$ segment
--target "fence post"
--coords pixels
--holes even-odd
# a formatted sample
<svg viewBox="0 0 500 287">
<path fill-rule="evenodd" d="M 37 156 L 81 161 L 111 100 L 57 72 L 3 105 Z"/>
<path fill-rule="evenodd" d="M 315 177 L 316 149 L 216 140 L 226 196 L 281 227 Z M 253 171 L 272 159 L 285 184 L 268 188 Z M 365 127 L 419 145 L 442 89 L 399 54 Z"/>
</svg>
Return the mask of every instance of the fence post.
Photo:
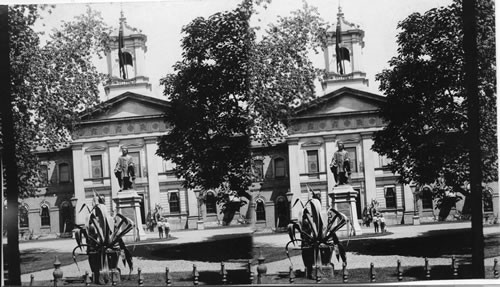
<svg viewBox="0 0 500 287">
<path fill-rule="evenodd" d="M 294 269 L 293 271 L 293 266 L 290 266 L 289 269 L 289 283 L 292 284 L 294 283 L 295 278 Z"/>
<path fill-rule="evenodd" d="M 225 265 L 222 261 L 221 263 L 221 270 L 222 280 L 222 284 L 225 285 L 227 284 L 227 272 L 225 268 Z"/>
<path fill-rule="evenodd" d="M 90 278 L 89 272 L 87 270 L 85 273 L 85 286 L 89 286 L 92 281 Z"/>
<path fill-rule="evenodd" d="M 374 264 L 372 263 L 370 263 L 370 282 L 376 282 L 376 280 L 375 275 L 376 277 L 376 272 L 374 268 Z"/>
<path fill-rule="evenodd" d="M 144 281 L 141 268 L 138 268 L 138 284 L 139 286 L 143 286 Z"/>
<path fill-rule="evenodd" d="M 254 276 L 251 266 L 251 260 L 248 260 L 248 267 L 247 265 L 249 276 L 249 280 L 250 284 L 253 284 Z"/>
<path fill-rule="evenodd" d="M 458 277 L 458 269 L 456 265 L 456 258 L 453 254 L 452 259 L 452 273 L 453 279 L 457 279 Z"/>
<path fill-rule="evenodd" d="M 169 270 L 168 266 L 167 268 L 166 266 L 165 273 L 165 280 L 166 286 L 172 286 L 171 277 Z"/>
<path fill-rule="evenodd" d="M 116 269 L 112 269 L 111 272 L 111 280 L 112 286 L 116 286 L 117 284 L 117 280 L 118 282 L 117 278 L 118 272 Z"/>
<path fill-rule="evenodd" d="M 427 257 L 425 257 L 425 268 L 424 266 L 425 274 L 425 279 L 429 280 L 430 278 L 430 269 L 429 262 Z"/>
<path fill-rule="evenodd" d="M 397 275 L 398 281 L 402 281 L 403 278 L 402 275 L 401 261 L 398 258 L 397 263 Z"/>
<path fill-rule="evenodd" d="M 316 263 L 315 269 L 316 283 L 320 283 L 321 282 L 321 278 L 319 268 L 320 268 Z"/>
<path fill-rule="evenodd" d="M 194 286 L 198 286 L 199 282 L 199 273 L 198 273 L 196 264 L 193 264 L 193 284 Z"/>
<path fill-rule="evenodd" d="M 258 259 L 257 274 L 258 272 L 257 284 L 262 284 L 262 276 L 266 274 L 267 272 L 267 267 L 264 263 L 265 259 L 262 254 L 262 250 L 260 250 L 260 255 Z"/>
<path fill-rule="evenodd" d="M 55 260 L 53 264 L 55 269 L 53 272 L 54 283 L 54 287 L 57 287 L 58 282 L 63 276 L 63 271 L 60 269 L 61 263 L 59 260 L 57 254 L 55 257 Z"/>
<path fill-rule="evenodd" d="M 342 277 L 343 283 L 348 283 L 348 272 L 346 266 L 347 268 L 347 263 L 345 262 L 343 262 L 342 267 Z"/>
<path fill-rule="evenodd" d="M 28 286 L 33 286 L 34 282 L 34 276 L 32 273 L 30 276 L 30 285 Z"/>
<path fill-rule="evenodd" d="M 497 279 L 499 278 L 498 263 L 498 261 L 495 257 L 494 262 L 493 270 L 494 274 L 494 278 Z"/>
</svg>

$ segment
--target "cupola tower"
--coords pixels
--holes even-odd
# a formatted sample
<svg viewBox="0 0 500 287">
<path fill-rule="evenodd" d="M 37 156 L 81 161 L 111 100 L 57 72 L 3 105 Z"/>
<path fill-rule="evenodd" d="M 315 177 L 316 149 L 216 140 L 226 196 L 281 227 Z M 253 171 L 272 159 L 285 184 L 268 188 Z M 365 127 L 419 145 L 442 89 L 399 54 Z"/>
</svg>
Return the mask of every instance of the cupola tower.
<svg viewBox="0 0 500 287">
<path fill-rule="evenodd" d="M 145 58 L 147 51 L 146 43 L 147 39 L 146 35 L 139 30 L 128 25 L 122 11 L 120 21 L 119 27 L 112 32 L 110 36 L 110 46 L 106 55 L 107 59 L 108 73 L 110 78 L 109 82 L 105 85 L 105 91 L 107 99 L 110 99 L 125 92 L 133 92 L 138 94 L 147 95 L 151 94 L 151 85 L 145 71 Z"/>
<path fill-rule="evenodd" d="M 344 19 L 344 15 L 340 6 L 337 15 L 337 22 L 335 28 L 327 30 L 327 42 L 324 51 L 326 75 L 326 79 L 321 83 L 325 94 L 345 86 L 358 89 L 362 89 L 368 87 L 368 79 L 366 79 L 366 74 L 363 70 L 362 59 L 364 44 L 364 31 L 360 29 L 359 25 L 350 23 Z"/>
</svg>

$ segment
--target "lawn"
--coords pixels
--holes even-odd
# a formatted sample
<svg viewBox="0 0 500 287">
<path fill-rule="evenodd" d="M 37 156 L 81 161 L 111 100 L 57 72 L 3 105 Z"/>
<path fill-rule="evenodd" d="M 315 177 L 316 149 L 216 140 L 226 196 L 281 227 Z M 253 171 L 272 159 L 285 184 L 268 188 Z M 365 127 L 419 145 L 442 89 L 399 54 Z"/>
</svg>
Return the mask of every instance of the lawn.
<svg viewBox="0 0 500 287">
<path fill-rule="evenodd" d="M 346 245 L 346 240 L 342 240 L 343 244 L 348 252 L 352 252 L 364 255 L 389 256 L 397 255 L 398 256 L 424 257 L 433 258 L 446 257 L 451 258 L 452 254 L 460 258 L 469 257 L 472 250 L 472 239 L 470 235 L 470 229 L 456 229 L 454 230 L 441 230 L 429 231 L 418 237 L 410 238 L 386 239 L 380 238 L 375 240 L 369 239 L 352 240 Z M 266 262 L 270 262 L 279 261 L 287 258 L 284 247 L 280 248 L 276 247 L 260 247 L 254 249 L 253 258 L 258 258 L 260 249 L 264 255 Z M 485 235 L 485 258 L 492 258 L 500 256 L 500 233 Z M 289 256 L 300 255 L 300 250 L 291 250 Z"/>
</svg>

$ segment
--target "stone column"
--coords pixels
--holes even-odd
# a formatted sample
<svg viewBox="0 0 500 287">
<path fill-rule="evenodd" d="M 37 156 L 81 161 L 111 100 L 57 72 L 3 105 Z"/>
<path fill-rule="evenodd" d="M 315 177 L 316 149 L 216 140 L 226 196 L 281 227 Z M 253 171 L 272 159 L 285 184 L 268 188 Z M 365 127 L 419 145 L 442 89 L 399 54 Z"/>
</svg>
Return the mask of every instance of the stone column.
<svg viewBox="0 0 500 287">
<path fill-rule="evenodd" d="M 368 206 L 372 199 L 376 199 L 376 183 L 375 172 L 374 153 L 371 149 L 373 144 L 372 133 L 361 133 L 362 138 L 363 160 L 364 167 L 365 193 Z"/>
<path fill-rule="evenodd" d="M 288 144 L 289 166 L 289 170 L 290 190 L 293 194 L 291 204 L 293 205 L 297 199 L 301 196 L 300 176 L 299 169 L 299 159 L 298 161 L 299 153 L 299 148 L 298 144 L 299 140 L 297 139 L 287 139 Z M 297 220 L 298 218 L 299 212 L 301 208 L 300 204 L 294 206 L 291 213 L 291 220 Z"/>
<path fill-rule="evenodd" d="M 108 157 L 109 165 L 109 172 L 111 187 L 111 199 L 113 203 L 115 201 L 114 200 L 117 196 L 118 190 L 120 189 L 117 178 L 116 177 L 114 173 L 114 170 L 118 159 L 120 155 L 119 144 L 119 140 L 110 140 L 108 141 L 107 141 L 109 153 L 109 159 Z M 113 208 L 112 212 L 116 211 L 115 210 L 115 207 L 116 206 L 112 205 Z"/>
<path fill-rule="evenodd" d="M 332 191 L 335 185 L 335 182 L 333 174 L 330 169 L 330 165 L 333 155 L 336 150 L 336 136 L 334 135 L 327 135 L 329 136 L 324 136 L 325 144 L 326 169 L 327 177 L 327 194 L 331 191 Z M 330 205 L 329 200 L 327 200 L 327 205 L 325 206 L 329 207 Z"/>
<path fill-rule="evenodd" d="M 158 158 L 155 153 L 157 149 L 157 137 L 149 137 L 145 139 L 146 152 L 147 166 L 148 175 L 149 195 L 149 200 L 150 210 L 154 210 L 155 204 L 160 202 L 160 193 L 158 171 L 158 164 L 157 162 Z M 180 193 L 179 195 L 179 201 L 180 199 Z"/>
<path fill-rule="evenodd" d="M 85 218 L 85 213 L 79 212 L 82 206 L 85 202 L 85 194 L 83 173 L 84 167 L 83 163 L 84 157 L 82 147 L 82 143 L 74 143 L 70 146 L 72 147 L 73 169 L 74 191 L 74 195 L 78 200 L 75 209 L 76 212 L 75 217 L 75 223 L 79 225 L 84 224 Z"/>
</svg>

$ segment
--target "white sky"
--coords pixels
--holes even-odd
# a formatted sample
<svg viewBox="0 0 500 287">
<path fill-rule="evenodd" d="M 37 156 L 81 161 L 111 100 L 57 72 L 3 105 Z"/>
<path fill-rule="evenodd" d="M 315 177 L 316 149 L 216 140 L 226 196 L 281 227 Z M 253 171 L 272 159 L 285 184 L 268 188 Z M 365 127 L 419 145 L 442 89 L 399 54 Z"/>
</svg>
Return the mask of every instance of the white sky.
<svg viewBox="0 0 500 287">
<path fill-rule="evenodd" d="M 237 0 L 166 0 L 151 2 L 144 1 L 138 2 L 108 2 L 100 1 L 89 4 L 92 8 L 101 12 L 105 22 L 112 26 L 117 27 L 119 22 L 120 13 L 122 9 L 129 25 L 140 30 L 147 35 L 146 74 L 150 79 L 153 89 L 153 96 L 161 96 L 163 89 L 159 85 L 159 80 L 168 73 L 173 72 L 172 65 L 181 58 L 180 40 L 182 36 L 180 32 L 181 28 L 197 16 L 207 17 L 217 12 L 233 8 L 241 1 Z M 334 25 L 340 1 L 346 20 L 359 25 L 365 32 L 365 44 L 363 62 L 364 68 L 370 83 L 369 91 L 378 93 L 378 84 L 375 80 L 375 74 L 388 67 L 387 62 L 391 57 L 396 55 L 396 29 L 397 23 L 413 12 L 424 12 L 432 8 L 450 4 L 452 0 L 312 0 L 307 0 L 309 4 L 318 8 L 323 19 Z M 75 16 L 84 12 L 87 2 L 83 1 L 62 2 L 56 0 L 48 3 L 58 3 L 51 15 L 47 15 L 36 28 L 43 30 L 48 30 L 60 26 L 61 20 L 70 20 Z M 292 11 L 302 7 L 302 0 L 272 0 L 271 4 L 257 16 L 261 21 L 252 21 L 263 25 L 274 21 L 277 15 L 287 15 Z M 324 68 L 323 54 L 314 57 L 313 61 L 318 68 Z M 97 64 L 102 72 L 107 72 L 105 58 Z M 0 0 L 0 3 L 6 3 L 6 0 Z M 8 3 L 23 1 L 13 0 Z M 322 94 L 319 88 L 317 94 Z"/>
</svg>

